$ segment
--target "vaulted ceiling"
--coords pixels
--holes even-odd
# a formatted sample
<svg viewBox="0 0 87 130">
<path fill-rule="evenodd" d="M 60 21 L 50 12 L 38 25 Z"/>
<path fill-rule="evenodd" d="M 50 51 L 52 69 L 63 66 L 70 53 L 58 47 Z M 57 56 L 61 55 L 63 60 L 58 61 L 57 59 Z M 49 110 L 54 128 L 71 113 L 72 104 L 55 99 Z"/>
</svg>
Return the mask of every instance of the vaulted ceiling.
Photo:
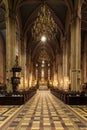
<svg viewBox="0 0 87 130">
<path fill-rule="evenodd" d="M 14 12 L 14 8 L 16 11 L 16 15 L 19 14 L 20 20 L 22 24 L 21 25 L 22 29 L 21 29 L 24 34 L 26 34 L 27 37 L 28 49 L 29 47 L 28 51 L 31 51 L 32 55 L 32 58 L 35 60 L 44 58 L 48 60 L 53 60 L 55 55 L 55 48 L 60 46 L 60 33 L 64 34 L 64 27 L 65 25 L 64 20 L 66 16 L 66 13 L 67 9 L 66 5 L 65 5 L 63 0 L 58 1 L 60 2 L 55 1 L 55 3 L 52 1 L 46 1 L 47 6 L 48 6 L 52 13 L 52 18 L 53 16 L 55 21 L 58 25 L 58 29 L 56 41 L 52 40 L 52 41 L 47 43 L 43 45 L 41 44 L 43 43 L 37 43 L 36 41 L 32 41 L 31 31 L 32 25 L 33 27 L 33 22 L 36 20 L 37 16 L 38 13 L 40 9 L 42 4 L 43 4 L 43 1 L 39 0 L 38 1 L 34 0 L 30 1 L 31 0 L 20 0 L 16 1 L 16 0 L 14 1 L 12 0 L 9 2 L 10 6 L 10 10 Z M 3 4 L 1 7 L 1 24 L 0 24 L 2 35 L 3 33 L 5 38 L 5 33 L 4 29 L 6 28 L 5 19 L 5 8 Z M 58 6 L 58 10 L 57 8 Z"/>
<path fill-rule="evenodd" d="M 60 49 L 60 36 L 64 34 L 65 22 L 67 10 L 67 7 L 64 1 L 65 0 L 58 0 L 60 1 L 55 0 L 55 2 L 52 0 L 46 0 L 45 3 L 49 8 L 49 9 L 51 12 L 52 16 L 57 24 L 58 26 L 58 30 L 56 39 L 52 40 L 48 42 L 48 41 L 45 43 L 44 44 L 40 42 L 39 43 L 33 40 L 31 33 L 31 29 L 35 20 L 36 20 L 38 13 L 39 12 L 41 7 L 44 2 L 43 0 L 40 0 L 36 1 L 38 0 L 27 1 L 29 0 L 25 1 L 27 0 L 20 2 L 19 6 L 18 10 L 19 8 L 19 13 L 21 14 L 20 16 L 22 20 L 22 25 L 23 33 L 27 34 L 28 48 L 32 48 L 29 50 L 31 50 L 32 58 L 34 61 L 38 61 L 43 59 L 46 60 L 50 61 L 52 62 L 55 58 L 56 49 Z"/>
<path fill-rule="evenodd" d="M 27 39 L 27 49 L 28 53 L 30 51 L 32 55 L 32 59 L 36 61 L 44 57 L 44 59 L 50 60 L 54 60 L 56 51 L 57 50 L 59 51 L 61 48 L 61 44 L 60 39 L 61 41 L 61 36 L 65 35 L 66 17 L 67 13 L 70 13 L 70 10 L 72 10 L 75 0 L 45 0 L 45 3 L 49 8 L 52 14 L 52 16 L 57 24 L 58 26 L 58 31 L 55 40 L 52 40 L 44 44 L 43 45 L 40 41 L 39 43 L 33 40 L 31 33 L 31 29 L 33 25 L 33 22 L 36 20 L 38 12 L 39 11 L 42 4 L 43 4 L 44 0 L 9 0 L 9 4 L 11 11 L 15 12 L 15 13 L 19 18 L 19 19 L 21 22 L 21 29 L 23 34 L 26 35 Z M 84 0 L 84 2 L 82 6 L 81 15 L 82 15 L 81 22 L 82 36 L 85 36 L 83 35 L 87 30 L 87 0 Z M 5 21 L 5 7 L 2 1 L 3 0 L 0 0 L 0 31 L 5 39 L 6 36 L 5 33 L 6 26 Z"/>
</svg>

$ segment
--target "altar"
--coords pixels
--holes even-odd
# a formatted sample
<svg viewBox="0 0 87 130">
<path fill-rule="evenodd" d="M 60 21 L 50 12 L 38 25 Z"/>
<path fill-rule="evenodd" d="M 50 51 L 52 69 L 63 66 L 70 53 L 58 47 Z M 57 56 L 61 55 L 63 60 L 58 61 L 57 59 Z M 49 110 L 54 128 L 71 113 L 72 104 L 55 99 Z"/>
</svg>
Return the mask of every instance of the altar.
<svg viewBox="0 0 87 130">
<path fill-rule="evenodd" d="M 39 88 L 39 90 L 48 90 L 48 87 L 45 85 L 40 85 Z"/>
</svg>

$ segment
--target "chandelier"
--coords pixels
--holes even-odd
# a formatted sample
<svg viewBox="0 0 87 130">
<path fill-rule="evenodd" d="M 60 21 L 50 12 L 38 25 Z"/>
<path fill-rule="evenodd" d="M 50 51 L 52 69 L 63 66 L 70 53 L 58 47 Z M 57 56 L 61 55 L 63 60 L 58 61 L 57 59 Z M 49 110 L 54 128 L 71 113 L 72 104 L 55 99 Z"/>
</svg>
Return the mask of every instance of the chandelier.
<svg viewBox="0 0 87 130">
<path fill-rule="evenodd" d="M 39 13 L 38 11 L 38 18 L 37 16 L 35 23 L 34 21 L 34 25 L 32 29 L 32 35 L 34 39 L 34 40 L 39 41 L 41 40 L 41 37 L 43 41 L 47 40 L 51 40 L 55 38 L 56 37 L 57 29 L 57 25 L 54 20 L 48 7 L 48 5 L 47 7 L 44 3 L 43 7 L 42 5 Z"/>
</svg>

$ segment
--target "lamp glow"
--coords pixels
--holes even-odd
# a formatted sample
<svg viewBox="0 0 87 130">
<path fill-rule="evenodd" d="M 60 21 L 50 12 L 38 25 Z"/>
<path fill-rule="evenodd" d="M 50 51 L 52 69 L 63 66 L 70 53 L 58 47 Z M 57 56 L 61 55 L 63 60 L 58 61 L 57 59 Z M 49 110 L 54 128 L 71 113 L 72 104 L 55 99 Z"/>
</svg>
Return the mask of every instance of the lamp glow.
<svg viewBox="0 0 87 130">
<path fill-rule="evenodd" d="M 44 36 L 42 36 L 41 39 L 42 42 L 45 42 L 46 41 L 46 37 Z"/>
</svg>

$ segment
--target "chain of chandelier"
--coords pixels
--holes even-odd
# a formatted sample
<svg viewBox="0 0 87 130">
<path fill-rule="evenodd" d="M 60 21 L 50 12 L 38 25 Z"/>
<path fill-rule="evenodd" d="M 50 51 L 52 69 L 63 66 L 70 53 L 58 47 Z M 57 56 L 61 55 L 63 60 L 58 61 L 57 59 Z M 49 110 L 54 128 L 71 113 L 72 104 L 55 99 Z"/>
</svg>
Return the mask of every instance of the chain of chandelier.
<svg viewBox="0 0 87 130">
<path fill-rule="evenodd" d="M 42 36 L 48 40 L 48 41 L 54 39 L 56 37 L 57 29 L 57 25 L 54 20 L 48 7 L 48 5 L 47 7 L 44 3 L 43 7 L 42 5 L 39 13 L 38 11 L 38 17 L 37 17 L 35 22 L 34 23 L 33 27 L 32 28 L 32 35 L 35 41 L 40 41 Z"/>
</svg>

